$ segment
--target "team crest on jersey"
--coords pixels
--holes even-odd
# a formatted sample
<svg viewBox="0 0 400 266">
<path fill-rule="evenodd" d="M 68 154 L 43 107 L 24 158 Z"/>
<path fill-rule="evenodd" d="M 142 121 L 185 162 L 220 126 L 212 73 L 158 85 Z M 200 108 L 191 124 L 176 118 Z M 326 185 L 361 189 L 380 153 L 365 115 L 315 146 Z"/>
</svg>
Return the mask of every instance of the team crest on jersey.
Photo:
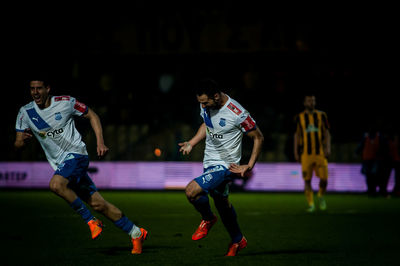
<svg viewBox="0 0 400 266">
<path fill-rule="evenodd" d="M 55 115 L 55 120 L 61 120 L 62 118 L 62 116 L 60 112 L 56 112 Z"/>
<path fill-rule="evenodd" d="M 220 125 L 222 127 L 224 127 L 226 124 L 226 119 L 224 118 L 220 118 L 219 126 Z"/>
<path fill-rule="evenodd" d="M 306 127 L 306 131 L 307 133 L 314 132 L 318 132 L 319 130 L 317 126 L 316 128 L 313 124 L 309 124 L 307 128 Z"/>
<path fill-rule="evenodd" d="M 210 180 L 214 177 L 210 174 L 205 174 L 207 175 L 203 175 L 202 179 L 203 183 L 204 184 L 210 182 Z"/>
</svg>

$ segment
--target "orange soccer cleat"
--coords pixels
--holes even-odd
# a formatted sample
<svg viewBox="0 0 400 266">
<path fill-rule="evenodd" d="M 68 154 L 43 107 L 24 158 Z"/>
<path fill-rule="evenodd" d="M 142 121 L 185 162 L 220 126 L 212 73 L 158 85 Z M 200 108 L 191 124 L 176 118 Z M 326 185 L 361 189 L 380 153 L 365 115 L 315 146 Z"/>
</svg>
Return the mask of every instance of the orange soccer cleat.
<svg viewBox="0 0 400 266">
<path fill-rule="evenodd" d="M 199 226 L 195 232 L 192 236 L 192 240 L 199 240 L 207 236 L 208 232 L 217 221 L 217 217 L 215 215 L 214 218 L 211 220 L 210 221 L 202 220 Z"/>
<path fill-rule="evenodd" d="M 243 236 L 241 240 L 237 243 L 230 243 L 228 249 L 228 251 L 225 256 L 236 256 L 236 255 L 238 252 L 239 251 L 247 246 L 247 241 L 245 237 Z"/>
<path fill-rule="evenodd" d="M 141 228 L 140 229 L 141 233 L 140 237 L 134 238 L 132 238 L 132 242 L 133 246 L 131 253 L 134 254 L 141 254 L 142 252 L 142 247 L 144 240 L 146 240 L 148 233 L 145 229 Z"/>
<path fill-rule="evenodd" d="M 101 221 L 95 218 L 91 220 L 88 223 L 89 228 L 90 228 L 92 239 L 95 239 L 99 237 L 102 232 L 103 224 Z"/>
</svg>

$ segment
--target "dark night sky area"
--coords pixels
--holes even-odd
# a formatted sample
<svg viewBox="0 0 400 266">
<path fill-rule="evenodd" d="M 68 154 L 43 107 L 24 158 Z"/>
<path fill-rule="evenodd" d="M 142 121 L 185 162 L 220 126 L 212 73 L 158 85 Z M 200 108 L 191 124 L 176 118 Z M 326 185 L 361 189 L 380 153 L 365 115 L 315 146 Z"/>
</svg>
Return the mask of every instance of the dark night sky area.
<svg viewBox="0 0 400 266">
<path fill-rule="evenodd" d="M 7 123 L 13 125 L 19 107 L 31 100 L 25 83 L 32 73 L 44 69 L 51 74 L 54 94 L 71 94 L 91 106 L 109 105 L 116 106 L 134 104 L 135 108 L 141 108 L 144 115 L 131 122 L 143 122 L 156 119 L 174 119 L 190 122 L 197 111 L 196 101 L 189 89 L 195 79 L 205 76 L 214 77 L 255 116 L 259 115 L 258 121 L 263 120 L 266 112 L 271 109 L 276 117 L 283 114 L 288 122 L 294 114 L 302 110 L 302 94 L 310 90 L 316 93 L 318 108 L 327 112 L 337 141 L 354 141 L 370 122 L 377 118 L 392 125 L 398 123 L 397 71 L 398 52 L 394 40 L 397 33 L 392 23 L 371 21 L 358 23 L 270 24 L 260 11 L 240 13 L 240 9 L 230 10 L 222 7 L 209 10 L 175 10 L 171 12 L 141 12 L 140 8 L 135 10 L 131 16 L 96 16 L 88 17 L 83 14 L 64 16 L 43 16 L 33 21 L 24 21 L 10 25 L 5 31 L 7 45 L 2 49 L 7 67 L 3 73 L 7 88 L 7 97 L 2 106 L 7 117 Z M 159 92 L 159 78 L 162 73 L 171 73 L 175 79 L 172 89 L 167 93 Z M 114 91 L 103 94 L 99 85 L 99 78 L 105 74 L 112 76 Z M 250 86 L 245 84 L 245 72 L 251 79 Z M 133 98 L 124 97 L 133 93 Z"/>
</svg>

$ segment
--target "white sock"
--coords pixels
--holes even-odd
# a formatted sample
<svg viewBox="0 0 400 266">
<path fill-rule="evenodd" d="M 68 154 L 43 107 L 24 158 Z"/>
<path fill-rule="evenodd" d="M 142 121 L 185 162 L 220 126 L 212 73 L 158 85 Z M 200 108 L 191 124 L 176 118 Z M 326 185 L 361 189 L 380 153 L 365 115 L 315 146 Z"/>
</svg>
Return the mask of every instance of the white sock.
<svg viewBox="0 0 400 266">
<path fill-rule="evenodd" d="M 136 238 L 141 236 L 141 232 L 140 228 L 135 225 L 134 224 L 130 232 L 129 231 L 129 235 L 133 238 Z"/>
</svg>

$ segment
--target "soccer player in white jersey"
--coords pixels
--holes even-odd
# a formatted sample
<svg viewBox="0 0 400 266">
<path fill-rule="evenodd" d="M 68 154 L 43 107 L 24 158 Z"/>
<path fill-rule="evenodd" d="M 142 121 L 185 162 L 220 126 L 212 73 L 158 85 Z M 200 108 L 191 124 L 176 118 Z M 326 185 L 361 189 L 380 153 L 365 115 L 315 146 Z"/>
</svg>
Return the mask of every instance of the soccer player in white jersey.
<svg viewBox="0 0 400 266">
<path fill-rule="evenodd" d="M 179 144 L 182 154 L 189 154 L 194 146 L 205 138 L 206 142 L 203 162 L 204 168 L 204 173 L 190 182 L 186 187 L 185 192 L 188 199 L 202 216 L 202 221 L 192 237 L 193 240 L 199 240 L 205 237 L 217 220 L 210 208 L 208 193 L 212 197 L 221 219 L 231 238 L 226 256 L 236 256 L 237 252 L 247 246 L 247 241 L 239 227 L 235 210 L 228 199 L 229 189 L 229 183 L 235 178 L 245 177 L 246 173 L 252 170 L 261 151 L 263 140 L 263 135 L 250 114 L 236 101 L 221 91 L 214 80 L 207 79 L 200 81 L 196 88 L 197 99 L 200 104 L 200 114 L 204 121 L 193 138 L 188 141 Z M 253 140 L 253 148 L 249 161 L 244 164 L 240 164 L 241 159 L 242 141 L 243 132 Z"/>
<path fill-rule="evenodd" d="M 41 145 L 49 162 L 55 171 L 49 185 L 52 192 L 64 199 L 83 219 L 88 224 L 93 240 L 101 234 L 103 225 L 101 221 L 95 218 L 83 202 L 84 201 L 96 211 L 101 213 L 109 219 L 118 227 L 130 235 L 133 245 L 132 254 L 142 254 L 142 245 L 147 236 L 147 231 L 137 226 L 130 220 L 115 206 L 104 199 L 99 192 L 87 173 L 89 161 L 85 143 L 81 140 L 81 136 L 74 125 L 74 116 L 81 116 L 89 120 L 97 138 L 97 155 L 101 157 L 107 153 L 108 147 L 104 144 L 101 123 L 97 114 L 90 108 L 70 96 L 50 96 L 50 85 L 42 78 L 30 80 L 30 91 L 33 101 L 20 108 L 16 123 L 16 133 L 15 148 L 22 148 L 27 140 L 35 136 Z"/>
</svg>

